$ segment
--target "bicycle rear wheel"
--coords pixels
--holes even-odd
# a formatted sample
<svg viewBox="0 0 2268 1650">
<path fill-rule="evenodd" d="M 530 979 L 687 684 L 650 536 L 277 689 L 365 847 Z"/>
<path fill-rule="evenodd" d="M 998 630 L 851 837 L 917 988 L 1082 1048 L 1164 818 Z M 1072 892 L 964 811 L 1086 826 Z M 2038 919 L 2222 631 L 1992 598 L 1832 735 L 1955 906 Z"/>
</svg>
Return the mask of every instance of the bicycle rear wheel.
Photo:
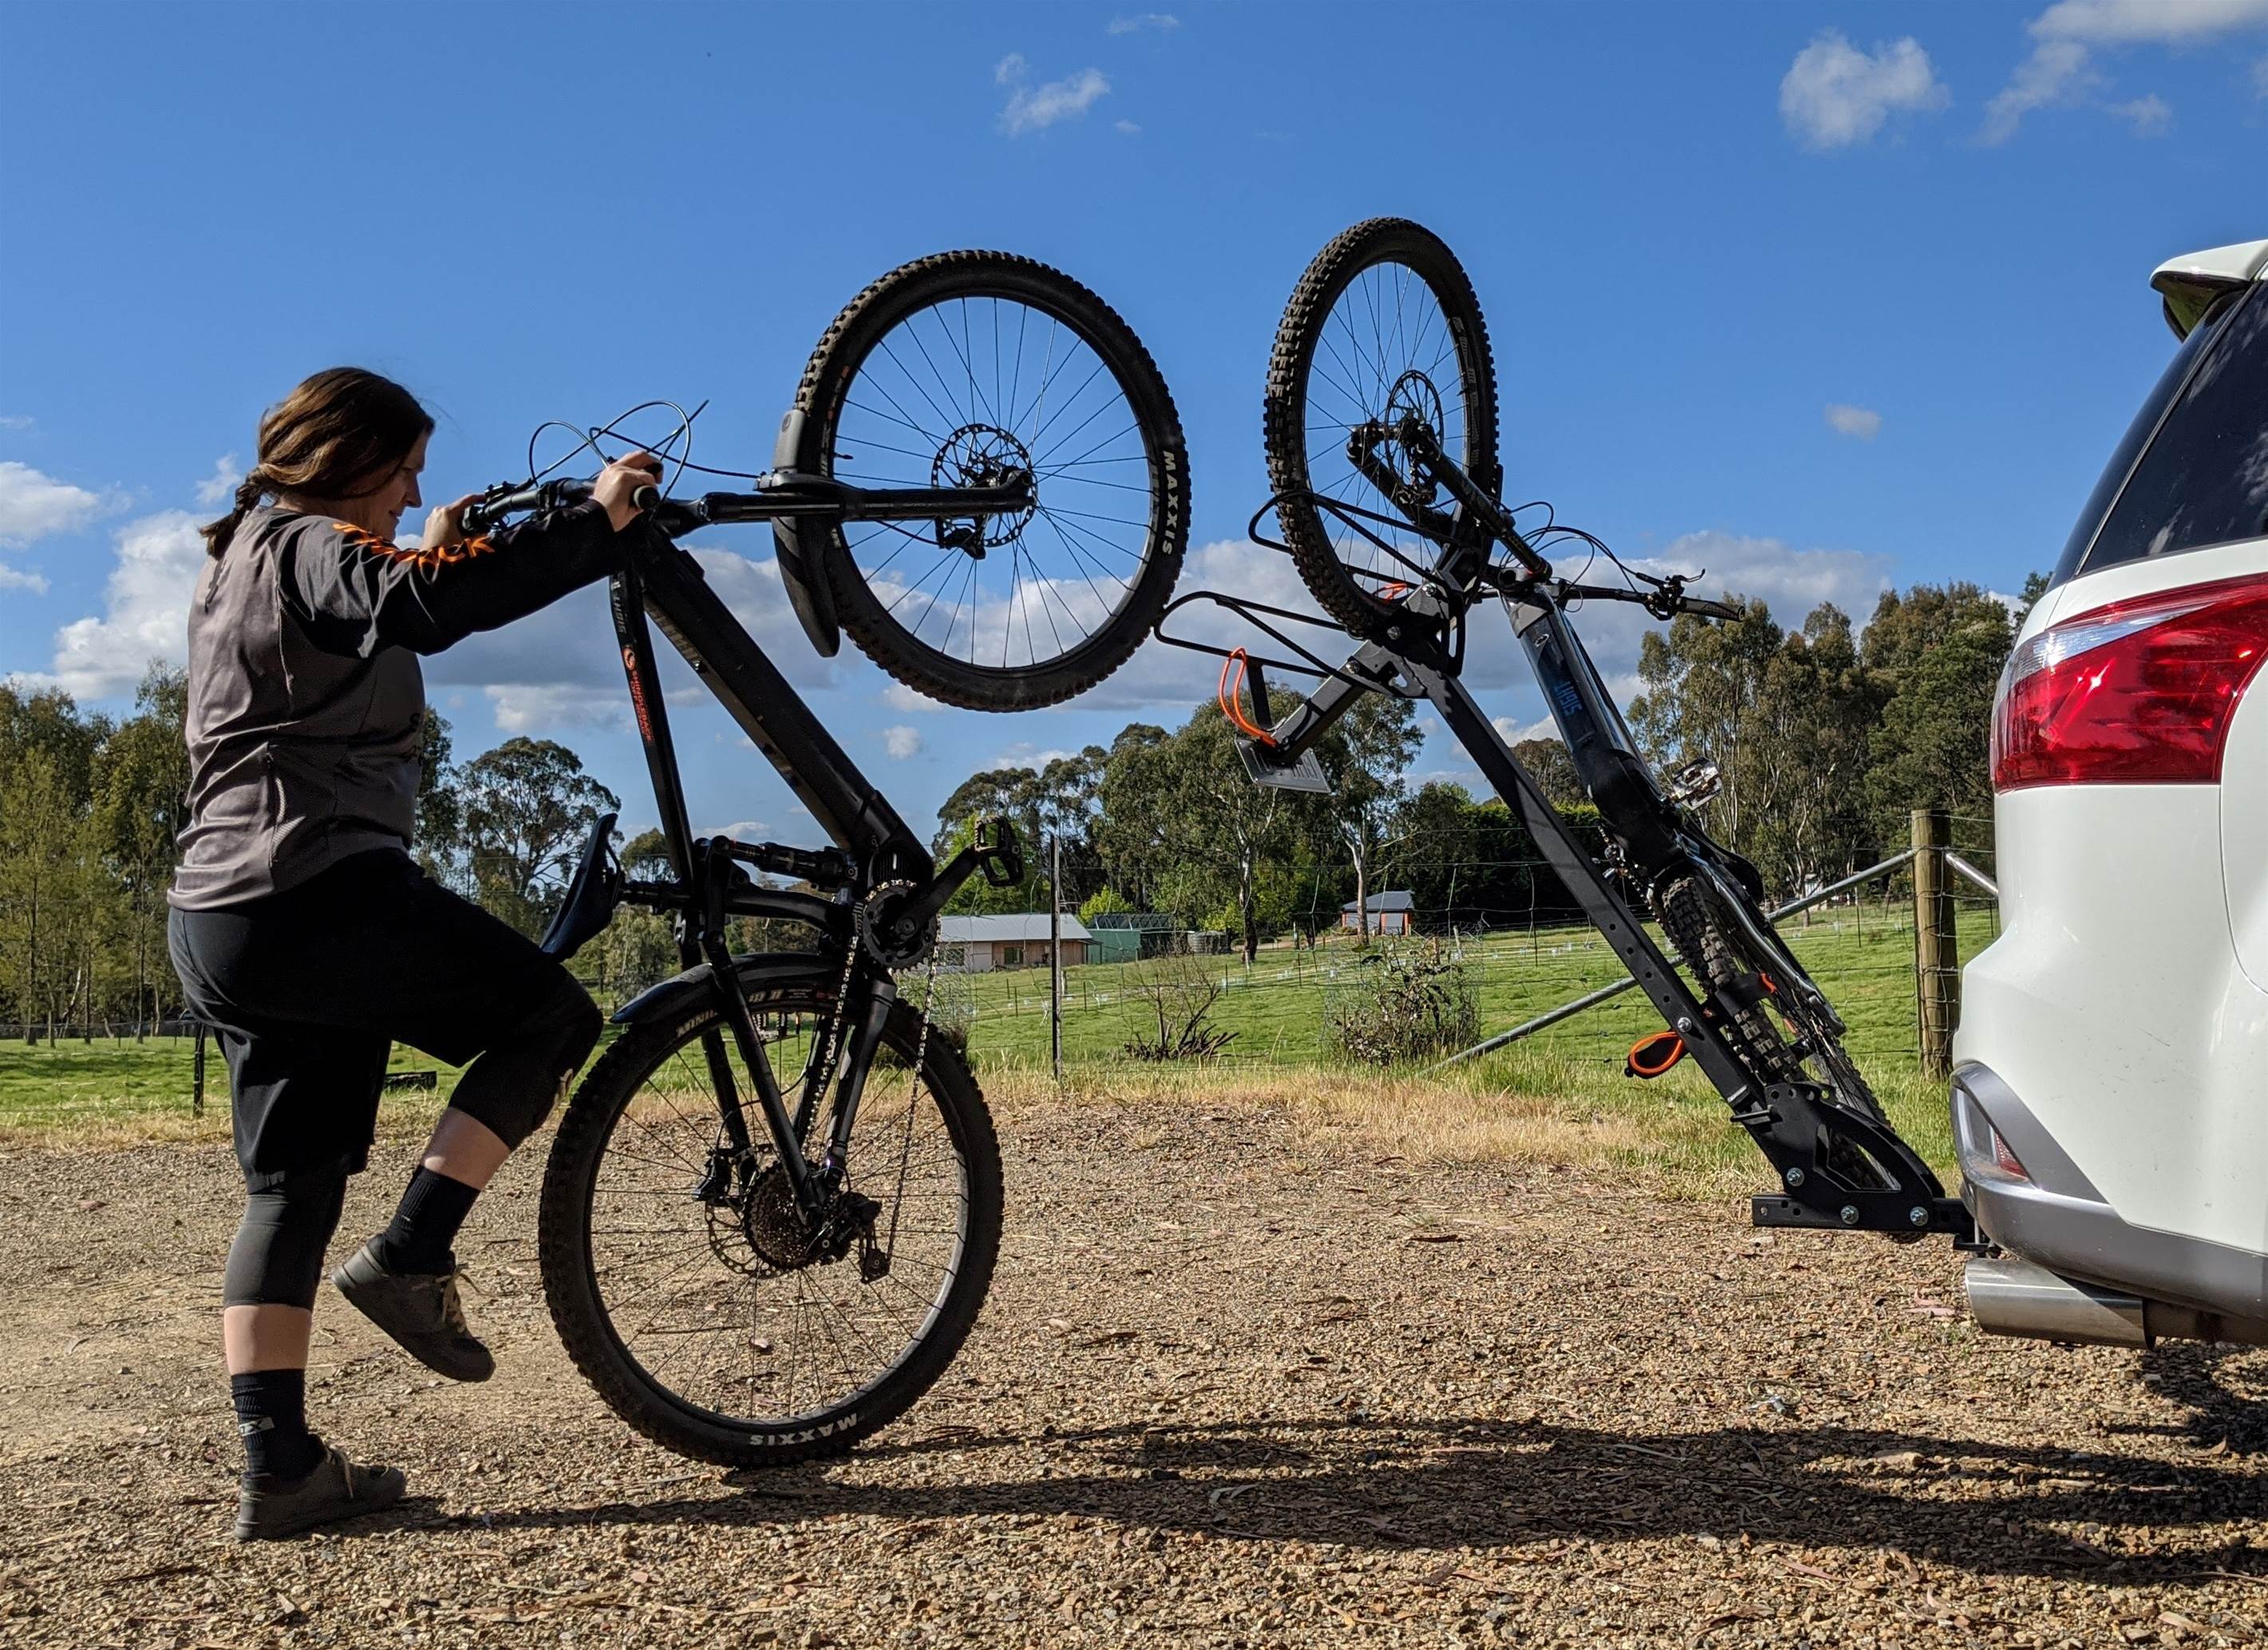
<svg viewBox="0 0 2268 1650">
<path fill-rule="evenodd" d="M 1019 473 L 1034 478 L 1036 506 L 1018 515 L 951 522 L 852 522 L 827 528 L 821 556 L 843 626 L 867 655 L 908 687 L 964 709 L 1010 710 L 1055 703 L 1094 686 L 1120 667 L 1145 637 L 1171 593 L 1185 551 L 1189 514 L 1188 459 L 1175 406 L 1151 357 L 1126 323 L 1085 285 L 1029 259 L 989 252 L 954 252 L 906 264 L 861 292 L 829 327 L 809 361 L 796 401 L 804 416 L 797 468 L 861 487 L 956 487 L 990 484 Z"/>
<path fill-rule="evenodd" d="M 1285 497 L 1278 511 L 1302 578 L 1324 610 L 1357 634 L 1369 634 L 1394 615 L 1393 598 L 1437 559 L 1437 548 L 1411 531 L 1378 528 L 1392 550 L 1368 543 L 1303 495 L 1314 494 L 1399 519 L 1399 508 L 1348 457 L 1348 435 L 1357 425 L 1420 415 L 1437 444 L 1490 493 L 1499 487 L 1496 392 L 1486 328 L 1471 283 L 1447 244 L 1415 222 L 1384 217 L 1359 224 L 1335 238 L 1314 260 L 1293 291 L 1278 328 L 1268 379 L 1263 431 L 1271 485 Z M 1413 480 L 1407 460 L 1390 442 L 1381 453 L 1401 481 Z"/>
<path fill-rule="evenodd" d="M 566 1351 L 610 1408 L 641 1434 L 691 1457 L 741 1468 L 841 1454 L 906 1410 L 940 1376 L 968 1333 L 990 1285 L 1002 1223 L 998 1138 L 976 1083 L 959 1055 L 932 1029 L 917 1078 L 911 1068 L 922 1039 L 917 1014 L 899 1004 L 855 1122 L 843 1190 L 876 1204 L 861 1238 L 841 1253 L 809 1252 L 776 1157 L 762 1144 L 755 1172 L 715 1182 L 723 1131 L 702 1040 L 724 1030 L 714 1005 L 624 1035 L 592 1071 L 569 1105 L 547 1166 L 538 1226 L 546 1295 Z M 770 1063 L 790 1096 L 835 1004 L 834 981 L 798 969 L 750 992 Z M 887 1268 L 873 1276 L 861 1257 L 884 1253 Z M 823 1107 L 810 1138 L 824 1141 L 830 1119 Z"/>
<path fill-rule="evenodd" d="M 1662 890 L 1655 903 L 1665 931 L 1705 998 L 1717 993 L 1736 1005 L 1729 1017 L 1733 1033 L 1747 1049 L 1753 1067 L 1768 1082 L 1806 1082 L 1816 1085 L 1830 1101 L 1885 1125 L 1889 1121 L 1830 1022 L 1772 977 L 1778 961 L 1760 954 L 1742 926 L 1720 907 L 1725 895 L 1697 876 L 1679 879 Z M 1829 1161 L 1856 1184 L 1891 1184 L 1888 1170 L 1855 1145 L 1840 1141 Z M 1751 1004 L 1741 999 L 1761 985 L 1762 996 Z"/>
</svg>

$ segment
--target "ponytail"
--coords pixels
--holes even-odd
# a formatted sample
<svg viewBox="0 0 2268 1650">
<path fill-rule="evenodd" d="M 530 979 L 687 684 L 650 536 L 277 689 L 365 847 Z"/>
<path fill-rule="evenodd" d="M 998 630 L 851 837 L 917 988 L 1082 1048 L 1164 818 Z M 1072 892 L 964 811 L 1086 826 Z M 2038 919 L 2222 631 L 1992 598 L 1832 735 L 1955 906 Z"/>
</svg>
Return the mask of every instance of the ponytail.
<svg viewBox="0 0 2268 1650">
<path fill-rule="evenodd" d="M 232 508 L 227 515 L 199 529 L 206 541 L 207 554 L 217 560 L 225 555 L 245 516 L 255 507 L 269 489 L 261 468 L 256 464 L 235 491 Z"/>
<path fill-rule="evenodd" d="M 210 556 L 222 557 L 247 513 L 266 496 L 289 494 L 313 499 L 342 500 L 357 497 L 382 484 L 433 427 L 433 419 L 407 389 L 364 369 L 340 367 L 313 374 L 261 417 L 258 437 L 257 461 L 236 490 L 231 513 L 202 528 Z"/>
</svg>

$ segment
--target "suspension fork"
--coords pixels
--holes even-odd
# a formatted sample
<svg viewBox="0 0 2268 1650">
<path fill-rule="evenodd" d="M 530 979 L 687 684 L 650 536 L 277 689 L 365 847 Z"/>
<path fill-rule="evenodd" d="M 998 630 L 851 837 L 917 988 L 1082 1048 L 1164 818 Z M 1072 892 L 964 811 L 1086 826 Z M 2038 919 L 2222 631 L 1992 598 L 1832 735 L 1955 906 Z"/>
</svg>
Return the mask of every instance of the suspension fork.
<svg viewBox="0 0 2268 1650">
<path fill-rule="evenodd" d="M 711 969 L 711 988 L 748 1078 L 766 1129 L 805 1219 L 816 1222 L 828 1195 L 804 1154 L 783 1093 L 772 1070 L 746 995 L 739 989 L 738 974 L 725 936 L 724 902 L 736 868 L 723 841 L 711 839 L 696 856 L 696 875 L 701 893 L 690 914 L 694 947 Z M 716 1091 L 723 1128 L 737 1162 L 748 1161 L 755 1144 L 723 1039 L 712 1031 L 703 1036 L 704 1055 Z"/>
</svg>

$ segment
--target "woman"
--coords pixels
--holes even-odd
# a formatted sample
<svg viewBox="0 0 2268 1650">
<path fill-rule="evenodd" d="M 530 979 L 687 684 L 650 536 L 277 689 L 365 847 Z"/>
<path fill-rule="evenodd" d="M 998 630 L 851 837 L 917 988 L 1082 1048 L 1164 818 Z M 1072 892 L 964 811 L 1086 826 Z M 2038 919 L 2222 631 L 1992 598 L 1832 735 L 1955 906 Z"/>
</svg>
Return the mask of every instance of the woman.
<svg viewBox="0 0 2268 1650">
<path fill-rule="evenodd" d="M 231 1072 L 234 1138 L 248 1198 L 225 1271 L 223 1343 L 246 1457 L 237 1529 L 242 1540 L 278 1536 L 393 1504 L 405 1488 L 401 1471 L 356 1463 L 308 1433 L 303 1386 L 318 1279 L 350 1175 L 365 1167 L 390 1042 L 402 1040 L 450 1064 L 469 1063 L 389 1224 L 333 1275 L 344 1296 L 421 1362 L 455 1380 L 485 1380 L 494 1361 L 465 1322 L 451 1245 L 473 1202 L 509 1153 L 537 1128 L 598 1037 L 600 1015 L 565 969 L 507 925 L 428 880 L 409 856 L 425 705 L 417 657 L 530 613 L 612 571 L 636 492 L 659 468 L 644 453 L 606 467 L 590 500 L 487 538 L 463 537 L 464 498 L 431 512 L 416 549 L 394 542 L 401 513 L 416 505 L 432 421 L 409 391 L 375 373 L 343 367 L 311 376 L 261 421 L 257 458 L 228 515 L 204 529 L 210 555 L 189 612 L 189 816 L 170 901 L 169 944 L 191 1012 L 214 1027 Z"/>
</svg>

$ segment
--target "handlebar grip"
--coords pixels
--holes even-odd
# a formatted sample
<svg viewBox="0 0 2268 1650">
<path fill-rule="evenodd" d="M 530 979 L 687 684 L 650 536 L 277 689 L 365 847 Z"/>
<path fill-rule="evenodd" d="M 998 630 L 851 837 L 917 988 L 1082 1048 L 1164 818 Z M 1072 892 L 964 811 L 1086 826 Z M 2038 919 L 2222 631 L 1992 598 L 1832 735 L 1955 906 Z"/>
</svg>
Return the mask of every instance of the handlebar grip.
<svg viewBox="0 0 2268 1650">
<path fill-rule="evenodd" d="M 630 502 L 634 510 L 641 512 L 652 510 L 661 501 L 662 496 L 658 486 L 652 483 L 645 483 L 636 488 L 632 493 Z"/>
</svg>

